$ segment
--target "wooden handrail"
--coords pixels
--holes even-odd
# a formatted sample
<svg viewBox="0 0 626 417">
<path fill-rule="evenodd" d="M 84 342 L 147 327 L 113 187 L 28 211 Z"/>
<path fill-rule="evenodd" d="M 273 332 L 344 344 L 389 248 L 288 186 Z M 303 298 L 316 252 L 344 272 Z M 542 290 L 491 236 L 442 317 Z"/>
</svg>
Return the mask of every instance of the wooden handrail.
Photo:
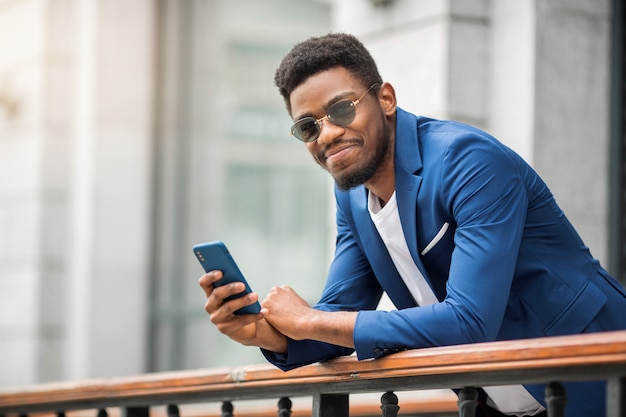
<svg viewBox="0 0 626 417">
<path fill-rule="evenodd" d="M 324 394 L 397 391 L 423 389 L 516 384 L 521 383 L 543 383 L 551 381 L 594 380 L 600 379 L 618 381 L 620 387 L 626 376 L 626 331 L 473 344 L 412 350 L 390 355 L 374 360 L 357 361 L 355 357 L 344 357 L 284 372 L 268 364 L 230 368 L 148 374 L 132 377 L 99 379 L 77 382 L 61 382 L 0 391 L 0 414 L 83 409 L 91 408 L 145 406 L 202 402 L 307 396 Z"/>
</svg>

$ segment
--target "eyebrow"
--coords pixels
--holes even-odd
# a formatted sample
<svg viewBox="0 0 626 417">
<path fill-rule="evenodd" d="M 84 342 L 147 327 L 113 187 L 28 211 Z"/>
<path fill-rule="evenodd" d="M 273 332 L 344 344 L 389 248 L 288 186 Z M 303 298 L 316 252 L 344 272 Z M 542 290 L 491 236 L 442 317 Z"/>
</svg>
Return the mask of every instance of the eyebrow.
<svg viewBox="0 0 626 417">
<path fill-rule="evenodd" d="M 352 91 L 346 91 L 341 93 L 340 93 L 333 97 L 325 103 L 323 107 L 324 109 L 324 114 L 322 117 L 326 116 L 327 109 L 334 104 L 339 101 L 346 99 L 352 95 L 356 95 L 356 93 Z M 292 120 L 297 121 L 307 117 L 311 117 L 317 119 L 316 115 L 310 112 L 308 112 L 300 115 Z"/>
</svg>

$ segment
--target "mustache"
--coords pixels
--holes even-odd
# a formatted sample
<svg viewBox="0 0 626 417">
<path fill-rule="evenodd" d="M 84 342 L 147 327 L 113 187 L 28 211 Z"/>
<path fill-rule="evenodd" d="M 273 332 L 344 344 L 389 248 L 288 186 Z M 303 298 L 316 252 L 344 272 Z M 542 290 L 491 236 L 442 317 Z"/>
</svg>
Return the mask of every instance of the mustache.
<svg viewBox="0 0 626 417">
<path fill-rule="evenodd" d="M 331 149 L 339 146 L 346 145 L 363 145 L 364 143 L 363 139 L 355 137 L 356 138 L 344 139 L 338 139 L 320 148 L 317 153 L 316 157 L 320 162 L 324 162 L 327 158 L 326 157 L 327 152 Z"/>
</svg>

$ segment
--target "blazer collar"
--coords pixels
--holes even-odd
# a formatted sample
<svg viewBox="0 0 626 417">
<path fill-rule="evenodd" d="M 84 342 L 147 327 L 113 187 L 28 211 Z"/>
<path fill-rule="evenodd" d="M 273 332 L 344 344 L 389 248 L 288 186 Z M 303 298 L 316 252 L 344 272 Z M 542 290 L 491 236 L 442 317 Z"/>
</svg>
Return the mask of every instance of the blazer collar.
<svg viewBox="0 0 626 417">
<path fill-rule="evenodd" d="M 418 122 L 417 117 L 399 108 L 396 113 L 396 128 L 395 151 L 395 170 L 397 175 L 400 168 L 404 173 L 413 174 L 420 172 L 423 166 L 422 159 L 418 144 L 418 131 L 417 133 Z"/>
</svg>

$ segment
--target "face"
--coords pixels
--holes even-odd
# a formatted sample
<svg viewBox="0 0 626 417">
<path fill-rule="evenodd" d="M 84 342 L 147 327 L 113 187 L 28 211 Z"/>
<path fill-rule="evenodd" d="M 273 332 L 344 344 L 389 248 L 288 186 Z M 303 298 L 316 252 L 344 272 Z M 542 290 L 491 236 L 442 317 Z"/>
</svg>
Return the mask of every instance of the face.
<svg viewBox="0 0 626 417">
<path fill-rule="evenodd" d="M 357 105 L 354 120 L 346 126 L 337 126 L 327 119 L 322 119 L 320 133 L 317 140 L 306 143 L 307 148 L 317 163 L 330 173 L 340 189 L 349 189 L 373 180 L 391 163 L 393 158 L 392 145 L 393 141 L 390 115 L 395 113 L 395 105 L 390 112 L 382 93 L 378 95 L 372 91 L 361 98 Z M 290 99 L 293 119 L 296 121 L 304 117 L 323 118 L 329 106 L 341 100 L 356 100 L 364 94 L 370 86 L 364 86 L 343 68 L 335 68 L 312 76 L 291 92 Z"/>
</svg>

